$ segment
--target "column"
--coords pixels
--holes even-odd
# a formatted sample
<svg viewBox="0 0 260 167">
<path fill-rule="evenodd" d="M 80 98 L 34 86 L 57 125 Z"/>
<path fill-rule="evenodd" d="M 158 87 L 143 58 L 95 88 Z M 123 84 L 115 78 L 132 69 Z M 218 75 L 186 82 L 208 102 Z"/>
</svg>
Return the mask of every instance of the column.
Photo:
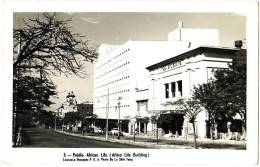
<svg viewBox="0 0 260 167">
<path fill-rule="evenodd" d="M 169 98 L 173 98 L 171 91 L 172 87 L 171 89 L 171 82 L 167 84 L 169 84 L 169 90 L 168 88 L 169 94 Z"/>
<path fill-rule="evenodd" d="M 177 97 L 179 97 L 178 86 L 178 82 L 175 82 L 175 97 L 179 98 Z"/>
<path fill-rule="evenodd" d="M 177 81 L 177 87 L 178 97 L 181 97 L 181 91 L 183 94 L 183 85 L 182 80 L 178 80 L 180 81 Z M 180 92 L 178 88 L 181 87 Z"/>
<path fill-rule="evenodd" d="M 188 133 L 189 135 L 188 129 L 189 131 L 189 121 L 185 116 L 184 119 L 182 133 L 183 138 L 185 136 L 187 140 Z"/>
<path fill-rule="evenodd" d="M 147 133 L 148 135 L 152 135 L 153 131 L 153 125 L 151 121 L 149 119 L 149 121 L 146 127 Z"/>
<path fill-rule="evenodd" d="M 132 134 L 133 130 L 132 132 L 133 128 L 133 126 L 129 121 L 128 126 L 128 130 L 129 134 Z"/>
<path fill-rule="evenodd" d="M 147 134 L 147 125 L 148 124 L 144 123 L 144 134 Z"/>
<path fill-rule="evenodd" d="M 141 133 L 140 128 L 141 130 L 141 125 L 139 120 L 138 125 L 138 129 L 139 135 Z"/>
</svg>

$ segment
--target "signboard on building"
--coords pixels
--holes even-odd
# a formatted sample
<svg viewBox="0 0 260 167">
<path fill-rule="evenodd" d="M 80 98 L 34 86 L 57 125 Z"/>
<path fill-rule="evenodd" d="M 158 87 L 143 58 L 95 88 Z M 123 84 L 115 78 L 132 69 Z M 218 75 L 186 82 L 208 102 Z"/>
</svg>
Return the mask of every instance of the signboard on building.
<svg viewBox="0 0 260 167">
<path fill-rule="evenodd" d="M 180 66 L 182 65 L 182 61 L 175 61 L 177 62 L 173 62 L 169 64 L 164 66 L 160 69 L 162 69 L 162 71 L 166 71 Z"/>
</svg>

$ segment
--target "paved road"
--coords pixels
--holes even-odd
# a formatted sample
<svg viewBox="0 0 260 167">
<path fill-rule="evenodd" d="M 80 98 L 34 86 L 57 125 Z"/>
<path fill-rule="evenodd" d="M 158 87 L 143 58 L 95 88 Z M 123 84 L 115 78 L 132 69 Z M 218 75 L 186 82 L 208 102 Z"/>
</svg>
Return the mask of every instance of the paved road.
<svg viewBox="0 0 260 167">
<path fill-rule="evenodd" d="M 37 127 L 33 127 L 35 128 L 25 128 L 22 130 L 23 136 L 23 146 L 21 147 L 31 147 L 35 148 L 39 147 L 56 148 L 143 148 L 145 147 L 141 147 L 124 144 L 114 143 L 104 141 L 100 141 L 92 139 L 89 139 L 61 134 L 56 132 L 51 129 L 45 129 Z"/>
</svg>

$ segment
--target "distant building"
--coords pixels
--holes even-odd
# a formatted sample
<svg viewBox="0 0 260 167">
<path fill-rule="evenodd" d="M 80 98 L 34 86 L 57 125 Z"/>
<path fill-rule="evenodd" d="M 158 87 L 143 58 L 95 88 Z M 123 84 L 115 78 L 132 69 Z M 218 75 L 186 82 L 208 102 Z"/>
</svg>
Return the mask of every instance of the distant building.
<svg viewBox="0 0 260 167">
<path fill-rule="evenodd" d="M 77 112 L 77 102 L 76 97 L 73 92 L 72 90 L 71 92 L 69 92 L 64 103 L 62 103 L 61 107 L 58 108 L 56 112 L 59 114 L 57 115 L 64 118 L 66 113 L 71 112 Z"/>
<path fill-rule="evenodd" d="M 93 115 L 93 102 L 88 101 L 84 101 L 77 104 L 77 112 L 81 113 L 85 118 L 92 117 Z"/>
</svg>

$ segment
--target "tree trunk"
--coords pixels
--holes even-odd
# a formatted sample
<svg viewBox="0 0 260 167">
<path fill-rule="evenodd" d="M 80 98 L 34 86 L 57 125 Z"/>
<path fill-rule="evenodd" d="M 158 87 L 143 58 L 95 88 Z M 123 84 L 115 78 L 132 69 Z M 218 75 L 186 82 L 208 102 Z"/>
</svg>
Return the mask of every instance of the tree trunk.
<svg viewBox="0 0 260 167">
<path fill-rule="evenodd" d="M 213 125 L 215 124 L 210 123 L 210 137 L 213 141 L 214 137 L 212 136 L 214 136 L 213 131 Z"/>
<path fill-rule="evenodd" d="M 215 122 L 213 117 L 210 113 L 209 119 L 210 127 L 210 139 L 212 140 L 216 139 L 214 138 L 215 134 L 214 136 L 215 126 L 214 128 Z"/>
<path fill-rule="evenodd" d="M 212 140 L 216 139 L 216 134 L 215 131 L 216 133 L 216 128 L 215 123 L 216 125 L 215 121 L 211 121 L 210 124 L 210 135 Z"/>
<path fill-rule="evenodd" d="M 194 140 L 194 146 L 196 150 L 197 148 L 196 135 L 195 124 L 195 123 L 196 122 L 192 121 L 193 130 Z"/>
<path fill-rule="evenodd" d="M 242 140 L 246 140 L 247 134 L 246 135 L 247 131 L 246 133 L 247 129 L 246 131 L 247 127 L 246 128 L 247 120 L 246 113 L 245 111 L 242 116 L 242 134 L 241 138 Z M 244 110 L 246 111 L 246 109 Z"/>
</svg>

